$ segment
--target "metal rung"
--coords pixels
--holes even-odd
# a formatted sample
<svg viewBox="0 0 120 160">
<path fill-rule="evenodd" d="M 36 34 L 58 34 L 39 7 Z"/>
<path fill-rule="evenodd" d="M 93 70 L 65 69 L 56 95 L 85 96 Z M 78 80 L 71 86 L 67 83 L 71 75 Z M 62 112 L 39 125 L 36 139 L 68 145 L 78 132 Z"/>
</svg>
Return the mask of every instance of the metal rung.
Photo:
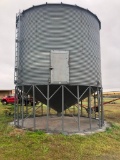
<svg viewBox="0 0 120 160">
<path fill-rule="evenodd" d="M 19 43 L 19 41 L 20 40 L 16 39 L 16 43 Z"/>
<path fill-rule="evenodd" d="M 19 68 L 15 67 L 15 71 L 19 70 L 17 69 Z"/>
</svg>

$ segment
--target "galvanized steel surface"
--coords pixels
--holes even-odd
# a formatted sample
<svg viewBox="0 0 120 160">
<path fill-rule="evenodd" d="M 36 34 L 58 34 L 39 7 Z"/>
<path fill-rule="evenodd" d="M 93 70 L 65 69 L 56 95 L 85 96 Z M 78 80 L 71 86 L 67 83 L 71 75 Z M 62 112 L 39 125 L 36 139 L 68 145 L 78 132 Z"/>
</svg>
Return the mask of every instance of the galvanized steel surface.
<svg viewBox="0 0 120 160">
<path fill-rule="evenodd" d="M 60 4 L 55 5 L 53 4 L 48 4 L 40 6 L 34 7 L 25 11 L 21 14 L 20 23 L 20 30 L 18 29 L 20 33 L 19 55 L 18 78 L 17 83 L 18 85 L 35 84 L 41 84 L 48 85 L 51 78 L 50 63 L 50 56 L 51 50 L 69 51 L 69 84 L 78 85 L 76 84 L 90 86 L 88 85 L 94 86 L 98 85 L 98 82 L 101 87 L 101 69 L 100 46 L 100 37 L 99 33 L 100 27 L 100 23 L 96 16 L 90 12 L 84 9 L 75 6 Z"/>
</svg>

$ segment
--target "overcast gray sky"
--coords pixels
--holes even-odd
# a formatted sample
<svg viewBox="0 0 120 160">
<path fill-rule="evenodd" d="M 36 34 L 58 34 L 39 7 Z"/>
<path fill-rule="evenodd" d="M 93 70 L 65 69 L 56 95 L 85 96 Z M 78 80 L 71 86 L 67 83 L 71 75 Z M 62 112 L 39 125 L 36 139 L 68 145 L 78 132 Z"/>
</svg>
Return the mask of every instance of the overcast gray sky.
<svg viewBox="0 0 120 160">
<path fill-rule="evenodd" d="M 102 77 L 103 87 L 106 91 L 107 89 L 114 90 L 120 90 L 120 1 L 118 0 L 62 0 L 63 3 L 71 4 L 75 4 L 86 9 L 88 9 L 97 15 L 101 22 L 102 27 L 100 32 L 101 34 L 101 55 L 102 73 Z M 22 11 L 34 5 L 38 5 L 46 3 L 46 1 L 42 0 L 0 0 L 0 89 L 10 89 L 14 88 L 14 66 L 15 44 L 15 19 L 16 15 L 19 11 L 20 10 Z M 59 0 L 47 0 L 48 3 L 61 3 L 61 1 Z"/>
</svg>

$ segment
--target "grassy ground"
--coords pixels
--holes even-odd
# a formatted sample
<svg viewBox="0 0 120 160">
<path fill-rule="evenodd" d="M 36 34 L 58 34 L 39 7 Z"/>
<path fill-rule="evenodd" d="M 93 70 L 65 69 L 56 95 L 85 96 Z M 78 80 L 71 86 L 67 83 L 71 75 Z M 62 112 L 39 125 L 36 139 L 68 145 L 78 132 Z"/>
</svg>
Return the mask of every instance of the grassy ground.
<svg viewBox="0 0 120 160">
<path fill-rule="evenodd" d="M 112 127 L 108 129 L 104 132 L 86 136 L 81 136 L 75 135 L 71 136 L 67 136 L 60 134 L 48 135 L 41 131 L 32 132 L 19 129 L 9 126 L 8 123 L 9 122 L 13 120 L 12 109 L 13 111 L 13 106 L 9 105 L 8 107 L 7 105 L 8 110 L 11 109 L 11 115 L 8 114 L 7 108 L 1 104 L 0 105 L 0 160 L 87 160 L 120 160 L 120 102 L 119 100 L 114 104 L 109 104 L 104 106 L 105 110 L 105 119 L 111 123 Z"/>
</svg>

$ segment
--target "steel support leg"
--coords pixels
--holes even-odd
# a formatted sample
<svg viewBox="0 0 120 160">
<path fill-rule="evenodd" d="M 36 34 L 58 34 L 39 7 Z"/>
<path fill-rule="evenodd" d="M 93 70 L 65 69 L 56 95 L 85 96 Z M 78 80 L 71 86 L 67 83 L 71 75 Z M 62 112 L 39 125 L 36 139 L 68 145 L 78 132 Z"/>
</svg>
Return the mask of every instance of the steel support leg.
<svg viewBox="0 0 120 160">
<path fill-rule="evenodd" d="M 99 88 L 97 88 L 97 92 L 98 100 L 98 111 L 99 123 L 99 128 L 101 128 L 101 121 L 100 108 L 100 93 Z"/>
<path fill-rule="evenodd" d="M 83 116 L 83 110 L 82 103 L 82 99 L 81 101 L 81 116 Z"/>
<path fill-rule="evenodd" d="M 24 115 L 24 86 L 22 86 L 22 129 L 23 127 Z"/>
<path fill-rule="evenodd" d="M 80 111 L 79 98 L 80 98 L 79 93 L 79 86 L 77 86 L 77 97 L 78 109 L 78 131 L 80 131 Z"/>
<path fill-rule="evenodd" d="M 62 85 L 62 133 L 64 133 L 64 85 Z"/>
<path fill-rule="evenodd" d="M 89 100 L 90 102 L 89 97 L 90 99 L 89 94 L 88 92 L 88 119 L 90 116 L 89 109 L 90 111 L 89 105 Z"/>
<path fill-rule="evenodd" d="M 16 103 L 17 98 L 16 100 L 17 94 L 17 87 L 15 87 L 15 96 L 14 109 L 14 124 L 16 127 L 16 116 L 17 118 L 16 114 L 17 102 Z"/>
<path fill-rule="evenodd" d="M 47 131 L 48 133 L 49 127 L 49 85 L 47 85 L 47 121 L 46 125 Z"/>
<path fill-rule="evenodd" d="M 94 111 L 95 113 L 94 114 L 96 120 L 96 108 L 97 110 L 96 106 L 97 108 L 96 103 L 96 96 L 94 92 L 94 108 L 95 106 Z"/>
<path fill-rule="evenodd" d="M 21 86 L 21 90 L 20 99 L 20 118 L 22 118 L 22 88 Z"/>
<path fill-rule="evenodd" d="M 19 106 L 18 101 L 19 101 L 18 97 L 19 99 L 18 94 L 18 86 L 17 89 L 17 98 L 16 96 L 17 100 L 16 98 L 17 102 L 17 126 L 19 126 Z"/>
<path fill-rule="evenodd" d="M 90 130 L 92 129 L 92 125 L 91 112 L 91 85 L 89 88 L 89 103 L 88 101 L 89 105 L 89 109 L 88 110 L 89 114 L 89 118 Z"/>
<path fill-rule="evenodd" d="M 33 129 L 35 130 L 36 129 L 35 116 L 35 86 L 33 84 Z"/>
<path fill-rule="evenodd" d="M 101 87 L 101 128 L 104 124 L 104 114 L 103 101 L 103 91 Z"/>
</svg>

